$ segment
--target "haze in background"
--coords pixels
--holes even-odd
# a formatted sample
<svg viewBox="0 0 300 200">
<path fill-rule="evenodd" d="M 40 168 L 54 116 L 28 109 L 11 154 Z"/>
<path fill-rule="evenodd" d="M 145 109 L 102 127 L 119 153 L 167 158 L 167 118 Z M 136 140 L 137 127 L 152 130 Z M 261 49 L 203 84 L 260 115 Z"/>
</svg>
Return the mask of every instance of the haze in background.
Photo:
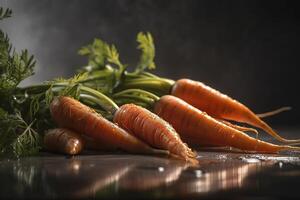
<svg viewBox="0 0 300 200">
<path fill-rule="evenodd" d="M 235 1 L 189 0 L 185 1 L 175 0 L 170 1 L 130 0 L 111 1 L 107 0 L 66 0 L 62 1 L 40 0 L 0 0 L 1 6 L 13 8 L 13 17 L 0 23 L 1 29 L 8 33 L 14 45 L 18 49 L 27 48 L 35 57 L 37 61 L 36 75 L 22 84 L 32 84 L 60 76 L 72 76 L 77 68 L 85 64 L 86 59 L 77 55 L 78 48 L 92 41 L 94 37 L 99 37 L 110 43 L 114 43 L 120 51 L 122 61 L 132 66 L 136 64 L 139 55 L 136 49 L 135 35 L 140 31 L 150 31 L 154 37 L 157 51 L 156 56 L 157 74 L 175 79 L 185 77 L 200 80 L 241 101 L 257 112 L 263 112 L 286 105 L 293 106 L 293 110 L 267 120 L 272 124 L 298 124 L 300 109 L 298 93 L 299 89 L 299 37 L 300 33 L 299 16 L 296 5 L 288 1 L 269 2 L 255 1 Z"/>
</svg>

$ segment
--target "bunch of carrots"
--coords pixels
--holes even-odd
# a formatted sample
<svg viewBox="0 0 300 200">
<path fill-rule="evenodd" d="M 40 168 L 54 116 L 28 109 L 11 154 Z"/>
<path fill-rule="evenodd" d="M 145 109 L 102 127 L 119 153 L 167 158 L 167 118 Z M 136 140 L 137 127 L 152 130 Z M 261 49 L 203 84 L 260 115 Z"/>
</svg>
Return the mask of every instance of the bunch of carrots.
<svg viewBox="0 0 300 200">
<path fill-rule="evenodd" d="M 197 155 L 188 145 L 203 147 L 210 146 L 221 147 L 225 146 L 233 147 L 246 152 L 276 153 L 282 150 L 294 150 L 299 151 L 300 147 L 294 146 L 299 143 L 300 139 L 285 139 L 275 132 L 262 118 L 277 114 L 291 108 L 285 107 L 263 114 L 256 114 L 240 102 L 200 82 L 187 79 L 173 80 L 160 77 L 145 70 L 150 69 L 155 69 L 155 48 L 153 39 L 150 33 L 140 33 L 137 36 L 138 47 L 141 51 L 141 55 L 134 72 L 129 72 L 126 65 L 121 62 L 116 47 L 96 38 L 93 43 L 79 49 L 80 54 L 88 57 L 88 65 L 79 69 L 79 73 L 70 79 L 60 78 L 37 85 L 32 85 L 25 87 L 15 87 L 11 92 L 15 102 L 7 111 L 18 108 L 29 128 L 41 135 L 40 142 L 41 148 L 70 155 L 79 154 L 85 148 L 100 150 L 113 150 L 120 149 L 132 153 L 157 154 L 166 155 L 193 163 L 197 163 Z M 244 132 L 259 133 L 254 127 L 260 128 L 283 144 L 279 145 L 269 143 L 248 135 Z M 227 120 L 248 124 L 253 127 L 240 126 Z"/>
</svg>

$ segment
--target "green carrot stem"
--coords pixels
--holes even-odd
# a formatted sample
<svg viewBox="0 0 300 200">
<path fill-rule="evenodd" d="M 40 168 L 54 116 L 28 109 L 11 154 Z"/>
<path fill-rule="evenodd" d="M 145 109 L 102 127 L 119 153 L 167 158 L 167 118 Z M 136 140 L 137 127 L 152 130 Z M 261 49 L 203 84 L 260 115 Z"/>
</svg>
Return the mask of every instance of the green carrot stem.
<svg viewBox="0 0 300 200">
<path fill-rule="evenodd" d="M 161 78 L 149 72 L 144 71 L 142 72 L 141 73 L 141 74 L 146 76 L 148 77 L 157 78 Z"/>
<path fill-rule="evenodd" d="M 155 95 L 154 94 L 144 90 L 138 89 L 128 89 L 124 90 L 120 92 L 114 94 L 114 98 L 115 97 L 121 96 L 125 94 L 135 93 L 150 97 L 151 98 L 156 101 L 159 100 L 159 97 Z"/>
<path fill-rule="evenodd" d="M 94 109 L 99 106 L 102 106 L 97 102 L 99 102 L 98 98 L 95 97 L 88 94 L 81 93 L 79 96 L 79 100 L 87 104 Z"/>
<path fill-rule="evenodd" d="M 96 97 L 98 99 L 97 103 L 105 110 L 110 113 L 112 113 L 116 112 L 119 108 L 117 104 L 113 102 L 110 98 L 98 91 L 88 87 L 82 86 L 81 85 L 81 90 L 91 95 Z"/>
<path fill-rule="evenodd" d="M 113 99 L 119 99 L 117 98 L 121 99 L 123 98 L 127 99 L 131 99 L 133 101 L 130 103 L 135 103 L 142 102 L 146 104 L 152 106 L 150 105 L 154 104 L 155 101 L 152 99 L 145 97 L 134 95 L 127 94 L 123 94 L 123 95 L 118 96 Z"/>
<path fill-rule="evenodd" d="M 25 87 L 19 88 L 16 89 L 20 91 L 25 91 L 29 93 L 34 94 L 45 92 L 47 90 L 51 87 L 51 84 L 42 84 L 38 85 L 33 85 Z"/>
<path fill-rule="evenodd" d="M 135 78 L 159 78 L 159 77 L 151 73 L 147 72 L 144 71 L 139 73 L 129 72 L 125 71 L 125 74 L 126 78 L 132 78 L 130 79 Z"/>
<path fill-rule="evenodd" d="M 89 94 L 91 96 L 96 97 L 92 100 L 99 105 L 105 110 L 110 113 L 114 113 L 119 107 L 108 97 L 100 92 L 91 88 L 81 85 L 80 88 L 81 93 L 85 94 Z M 44 92 L 52 86 L 52 90 L 55 92 L 58 92 L 65 87 L 67 87 L 69 84 L 67 82 L 64 82 L 60 83 L 50 84 L 38 85 L 34 85 L 22 88 L 21 89 L 20 87 L 21 91 L 25 91 L 31 93 L 35 93 L 36 91 L 43 92 Z"/>
<path fill-rule="evenodd" d="M 125 73 L 126 79 L 131 79 L 142 78 L 146 78 L 149 77 L 142 74 L 130 73 L 126 71 L 123 73 Z"/>
<path fill-rule="evenodd" d="M 112 114 L 107 112 L 107 111 L 102 110 L 102 108 L 99 108 L 99 104 L 98 102 L 99 100 L 93 96 L 85 94 L 80 94 L 80 101 L 81 101 L 86 105 L 90 106 L 92 108 L 98 113 L 104 117 L 108 119 L 112 119 Z"/>
<path fill-rule="evenodd" d="M 105 68 L 107 69 L 95 71 L 90 73 L 88 77 L 83 80 L 79 81 L 79 83 L 92 82 L 97 80 L 98 81 L 100 80 L 107 81 L 107 77 L 112 76 L 114 76 L 116 72 L 113 68 Z"/>
<path fill-rule="evenodd" d="M 148 79 L 143 79 L 126 81 L 121 85 L 119 89 L 125 89 L 136 88 L 146 90 L 148 90 L 156 94 L 163 95 L 169 94 L 173 85 L 173 83 L 172 82 L 163 80 L 164 79 L 146 78 Z"/>
<path fill-rule="evenodd" d="M 138 82 L 154 82 L 169 83 L 167 84 L 172 85 L 176 82 L 175 81 L 170 79 L 164 78 L 157 77 L 159 78 L 153 77 L 149 77 L 145 78 L 141 77 L 142 78 L 133 79 L 135 80 L 131 80 L 129 81 Z"/>
</svg>

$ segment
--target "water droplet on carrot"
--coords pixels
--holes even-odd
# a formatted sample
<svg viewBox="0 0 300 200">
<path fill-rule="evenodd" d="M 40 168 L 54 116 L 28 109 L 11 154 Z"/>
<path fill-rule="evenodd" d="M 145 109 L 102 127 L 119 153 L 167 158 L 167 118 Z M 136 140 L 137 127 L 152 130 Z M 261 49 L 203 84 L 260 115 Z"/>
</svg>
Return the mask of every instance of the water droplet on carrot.
<svg viewBox="0 0 300 200">
<path fill-rule="evenodd" d="M 195 170 L 194 172 L 196 177 L 198 178 L 202 177 L 203 173 L 203 171 L 201 170 Z"/>
<path fill-rule="evenodd" d="M 164 172 L 164 167 L 158 167 L 158 171 L 160 172 Z"/>
</svg>

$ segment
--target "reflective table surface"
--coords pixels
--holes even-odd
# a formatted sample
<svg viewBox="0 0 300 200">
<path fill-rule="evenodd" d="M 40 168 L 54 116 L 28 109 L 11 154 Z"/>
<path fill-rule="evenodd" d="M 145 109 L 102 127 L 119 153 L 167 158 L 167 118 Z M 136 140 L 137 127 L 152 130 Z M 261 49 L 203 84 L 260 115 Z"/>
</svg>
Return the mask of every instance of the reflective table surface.
<svg viewBox="0 0 300 200">
<path fill-rule="evenodd" d="M 0 161 L 0 198 L 41 198 L 45 199 L 62 198 L 84 198 L 107 199 L 212 199 L 243 199 L 247 198 L 276 199 L 282 197 L 299 199 L 300 173 L 300 155 L 293 152 L 284 152 L 280 154 L 249 154 L 233 152 L 228 149 L 221 150 L 217 149 L 198 150 L 199 167 L 191 166 L 183 161 L 162 157 L 142 155 L 133 155 L 121 153 L 105 153 L 86 152 L 82 155 L 70 157 L 57 154 L 43 153 L 37 157 L 24 158 L 17 160 L 4 159 Z"/>
</svg>

